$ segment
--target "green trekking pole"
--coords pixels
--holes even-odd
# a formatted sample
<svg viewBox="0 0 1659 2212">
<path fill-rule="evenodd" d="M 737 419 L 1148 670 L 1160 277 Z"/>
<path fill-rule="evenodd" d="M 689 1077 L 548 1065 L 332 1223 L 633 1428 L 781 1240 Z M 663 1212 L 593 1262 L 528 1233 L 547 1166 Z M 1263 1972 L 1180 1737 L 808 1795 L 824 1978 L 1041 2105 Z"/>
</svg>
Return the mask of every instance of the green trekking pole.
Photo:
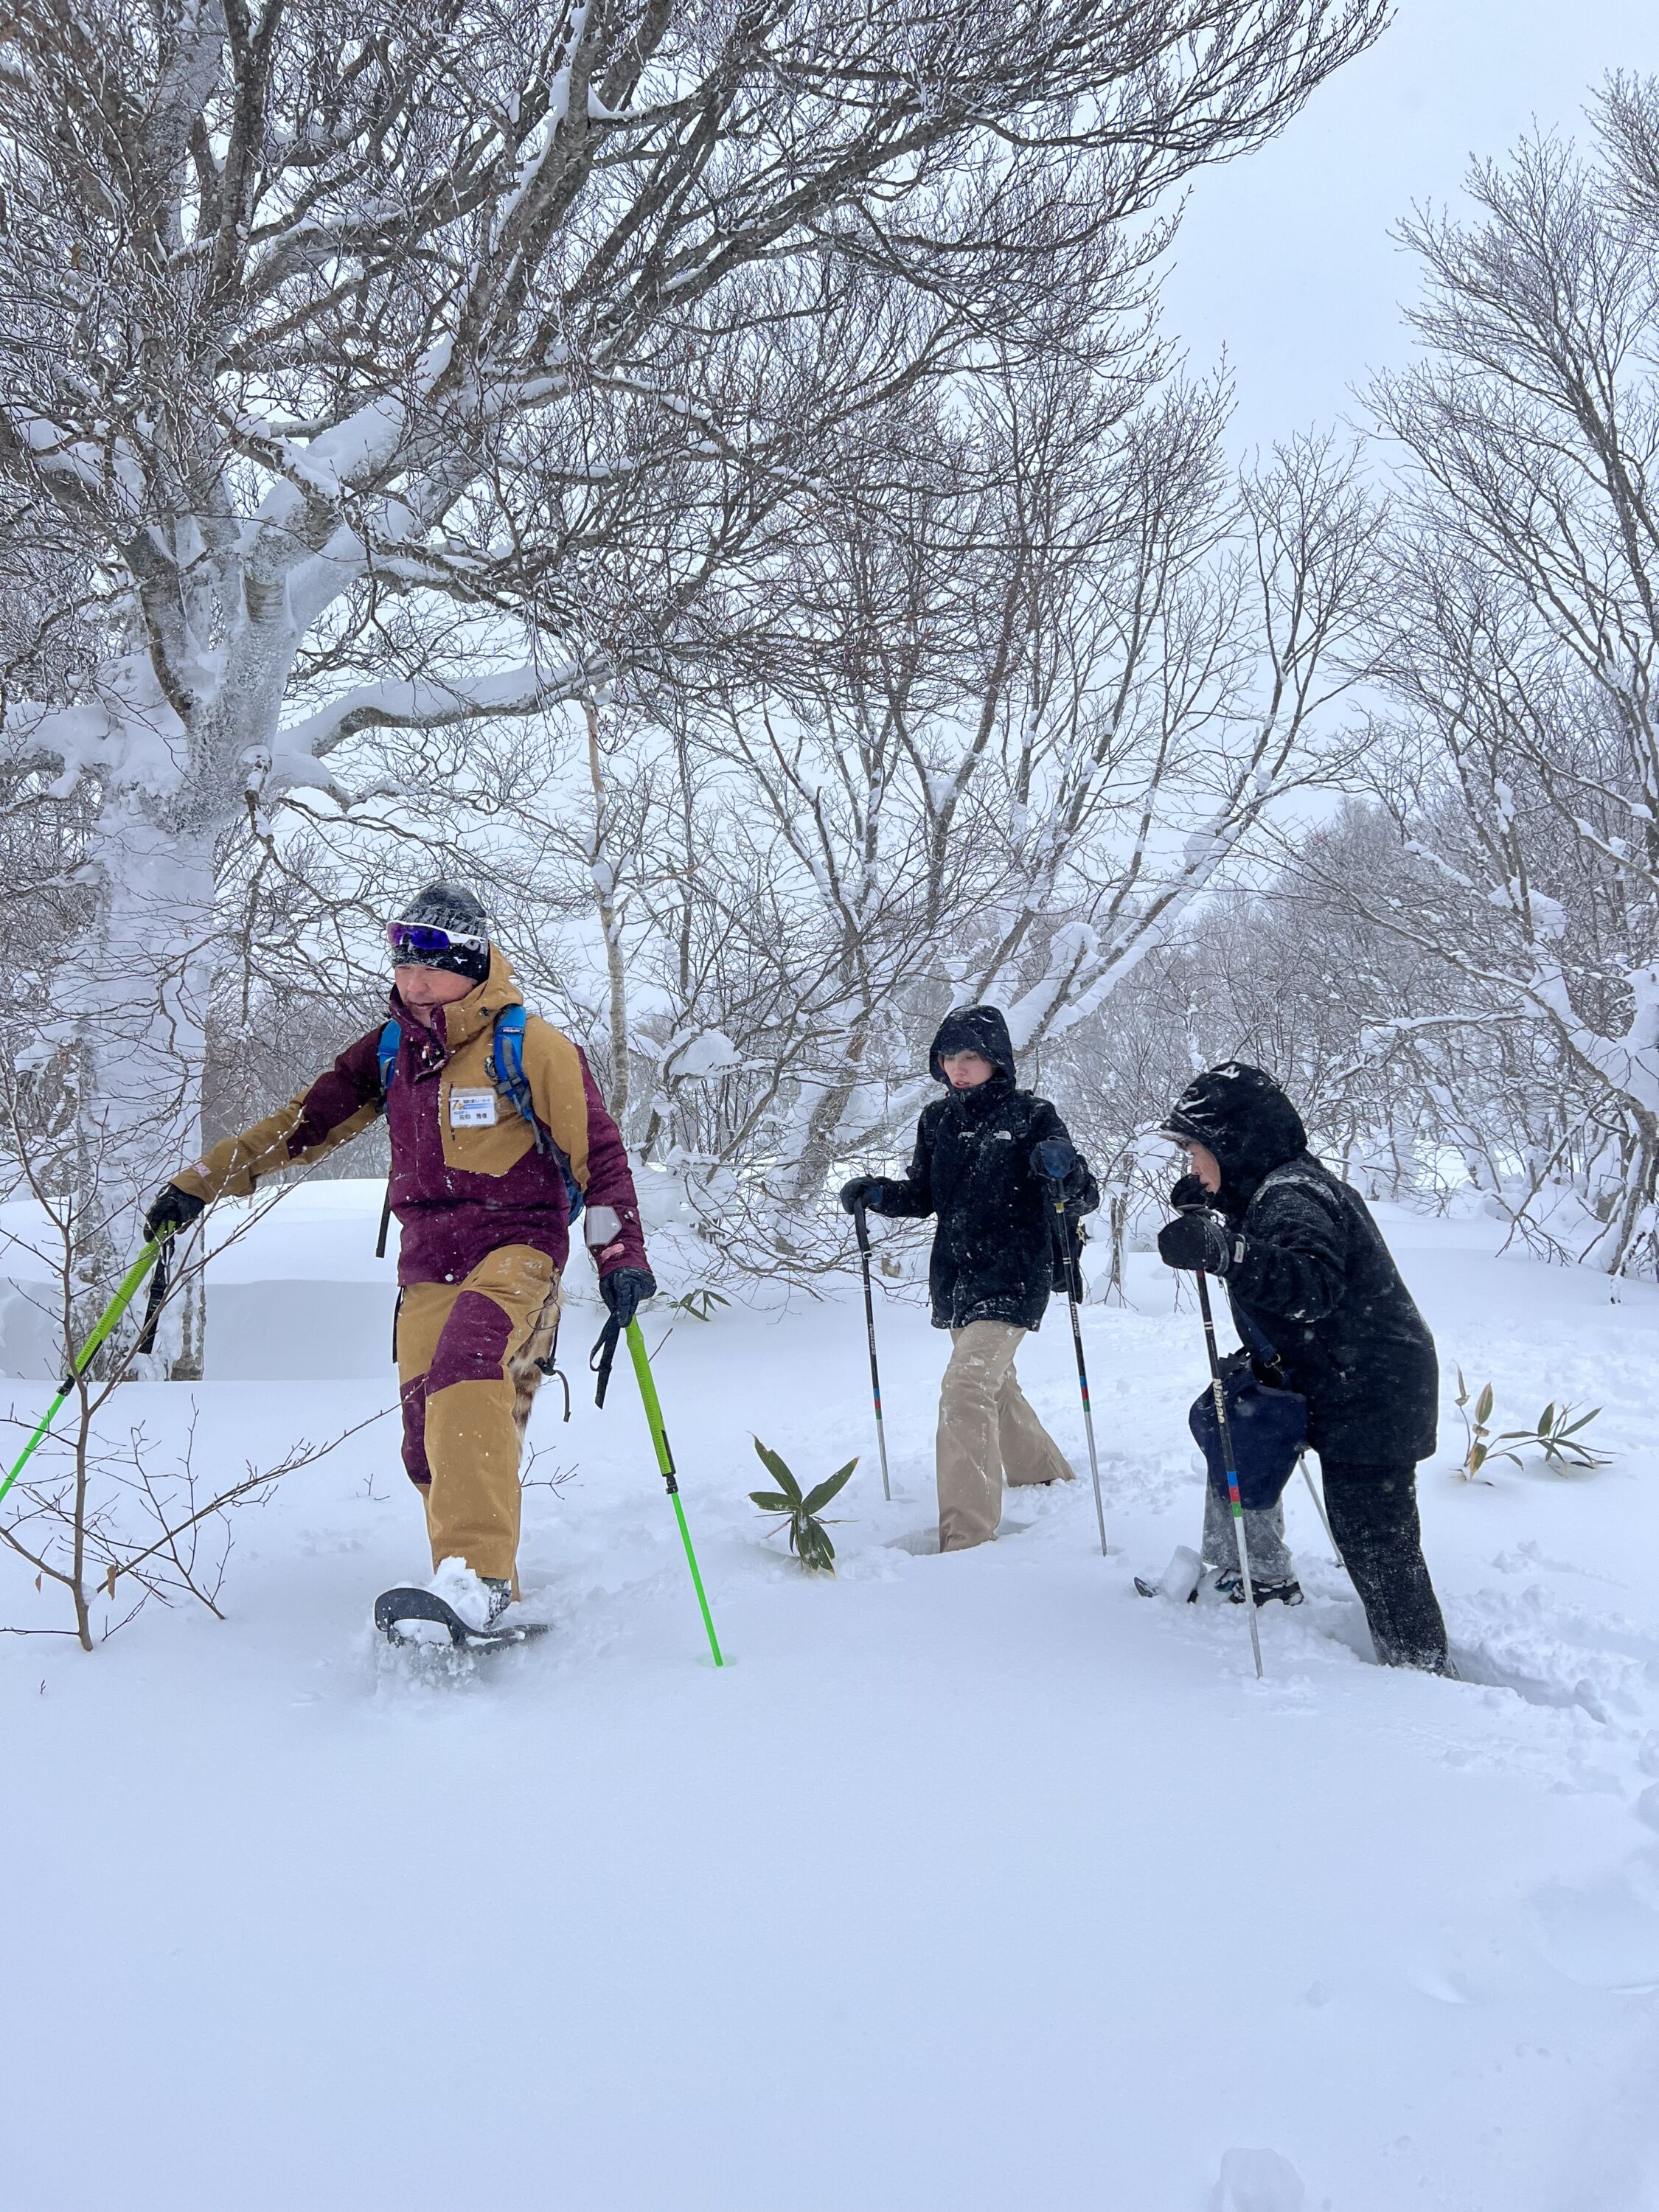
<svg viewBox="0 0 1659 2212">
<path fill-rule="evenodd" d="M 672 1502 L 715 1668 L 723 1668 L 724 1662 L 690 1533 L 678 1484 L 677 1475 L 643 1337 L 636 1319 L 629 1322 L 625 1334 L 661 1473 Z"/>
<path fill-rule="evenodd" d="M 44 1437 L 83 1372 L 121 1319 L 143 1284 L 162 1255 L 165 1239 L 147 1243 L 80 1351 L 50 1407 L 29 1438 L 17 1461 L 0 1485 L 0 1500 L 3 1498 Z"/>
</svg>

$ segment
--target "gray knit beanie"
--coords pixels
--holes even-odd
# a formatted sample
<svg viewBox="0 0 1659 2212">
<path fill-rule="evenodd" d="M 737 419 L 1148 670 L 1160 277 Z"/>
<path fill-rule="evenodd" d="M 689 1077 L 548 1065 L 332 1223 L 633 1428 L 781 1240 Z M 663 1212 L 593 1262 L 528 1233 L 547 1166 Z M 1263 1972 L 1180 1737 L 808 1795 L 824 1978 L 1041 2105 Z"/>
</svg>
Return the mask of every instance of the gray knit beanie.
<svg viewBox="0 0 1659 2212">
<path fill-rule="evenodd" d="M 441 879 L 427 886 L 409 902 L 389 932 L 394 965 L 421 965 L 453 972 L 480 983 L 488 976 L 489 959 L 488 917 L 479 899 L 463 885 Z M 451 939 L 449 945 L 421 943 L 421 933 L 430 931 Z"/>
</svg>

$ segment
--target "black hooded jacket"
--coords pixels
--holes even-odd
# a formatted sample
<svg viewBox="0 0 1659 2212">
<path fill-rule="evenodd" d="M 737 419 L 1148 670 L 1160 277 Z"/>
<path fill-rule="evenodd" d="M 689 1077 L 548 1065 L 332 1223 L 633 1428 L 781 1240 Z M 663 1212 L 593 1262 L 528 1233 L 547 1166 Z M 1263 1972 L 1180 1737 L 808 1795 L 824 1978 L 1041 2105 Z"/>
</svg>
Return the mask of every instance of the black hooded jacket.
<svg viewBox="0 0 1659 2212">
<path fill-rule="evenodd" d="M 991 1060 L 997 1073 L 977 1090 L 954 1091 L 927 1105 L 920 1117 L 914 1157 L 907 1176 L 884 1182 L 871 1209 L 894 1217 L 939 1216 L 929 1271 L 933 1324 L 953 1330 L 987 1319 L 1036 1329 L 1057 1280 L 1056 1224 L 1051 1196 L 1030 1164 L 1032 1150 L 1045 1139 L 1071 1140 L 1053 1104 L 1017 1088 L 1012 1042 L 1002 1013 L 993 1006 L 975 1006 L 948 1015 L 930 1048 L 929 1073 L 944 1083 L 943 1056 L 970 1049 Z M 1095 1181 L 1080 1158 L 1063 1188 L 1070 1222 L 1100 1204 Z"/>
<path fill-rule="evenodd" d="M 1262 1070 L 1231 1062 L 1206 1073 L 1188 1087 L 1164 1126 L 1168 1133 L 1206 1146 L 1222 1170 L 1221 1188 L 1212 1200 L 1193 1176 L 1182 1178 L 1171 1195 L 1177 1207 L 1218 1205 L 1244 1243 L 1225 1279 L 1234 1306 L 1282 1360 L 1284 1381 L 1308 1400 L 1310 1443 L 1325 1456 L 1358 1462 L 1416 1462 L 1434 1451 L 1437 1423 L 1438 1370 L 1433 1340 L 1363 1199 L 1309 1152 L 1303 1123 L 1290 1101 Z"/>
</svg>

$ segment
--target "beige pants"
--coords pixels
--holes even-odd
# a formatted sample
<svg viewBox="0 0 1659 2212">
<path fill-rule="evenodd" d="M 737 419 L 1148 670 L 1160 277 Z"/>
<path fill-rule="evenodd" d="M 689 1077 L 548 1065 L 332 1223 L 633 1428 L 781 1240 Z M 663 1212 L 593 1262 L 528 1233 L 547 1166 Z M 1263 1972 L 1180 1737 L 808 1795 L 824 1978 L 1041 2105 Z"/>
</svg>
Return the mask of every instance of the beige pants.
<svg viewBox="0 0 1659 2212">
<path fill-rule="evenodd" d="M 1011 1324 L 983 1320 L 952 1332 L 953 1351 L 942 1381 L 937 1439 L 937 1468 L 941 1553 L 972 1547 L 994 1537 L 1000 1518 L 1003 1480 L 1018 1486 L 1073 1479 L 1073 1471 L 1023 1395 L 1015 1374 L 1014 1356 L 1026 1330 Z"/>
<path fill-rule="evenodd" d="M 550 1257 L 532 1247 L 508 1245 L 491 1252 L 460 1284 L 421 1283 L 403 1290 L 397 1328 L 406 1469 L 423 1496 L 434 1565 L 458 1556 L 482 1577 L 514 1581 L 520 1510 L 520 1466 L 521 1442 L 540 1374 L 536 1364 L 552 1343 L 558 1315 L 558 1280 Z"/>
</svg>

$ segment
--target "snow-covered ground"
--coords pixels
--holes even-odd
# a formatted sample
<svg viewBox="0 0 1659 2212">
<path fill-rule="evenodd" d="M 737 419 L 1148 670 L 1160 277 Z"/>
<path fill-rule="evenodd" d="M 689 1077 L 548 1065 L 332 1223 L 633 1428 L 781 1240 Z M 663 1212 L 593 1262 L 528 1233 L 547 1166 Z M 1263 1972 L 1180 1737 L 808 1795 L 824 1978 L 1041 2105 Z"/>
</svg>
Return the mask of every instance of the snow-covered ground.
<svg viewBox="0 0 1659 2212">
<path fill-rule="evenodd" d="M 1492 1254 L 1489 1229 L 1388 1218 L 1389 1231 L 1452 1369 L 1496 1385 L 1500 1427 L 1559 1397 L 1607 1407 L 1590 1431 L 1615 1464 L 1574 1481 L 1500 1466 L 1489 1488 L 1455 1481 L 1456 1417 L 1422 1486 L 1426 1546 L 1466 1679 L 1457 1685 L 1379 1670 L 1304 1495 L 1290 1509 L 1310 1604 L 1262 1617 L 1267 1680 L 1255 1684 L 1240 1613 L 1142 1601 L 1131 1583 L 1194 1536 L 1200 1500 L 1183 1413 L 1202 1376 L 1197 1325 L 1153 1261 L 1133 1263 L 1133 1309 L 1087 1314 L 1113 1553 L 1098 1557 L 1064 1314 L 1026 1348 L 1024 1384 L 1085 1477 L 1065 1494 L 1018 1495 L 998 1545 L 942 1560 L 903 1547 L 931 1519 L 931 1424 L 944 1342 L 910 1306 L 879 1316 L 897 1499 L 884 1507 L 872 1447 L 858 1297 L 677 1324 L 657 1368 L 728 1668 L 712 1669 L 629 1376 L 600 1416 L 580 1385 L 568 1429 L 544 1391 L 533 1433 L 569 1478 L 527 1498 L 526 1578 L 557 1633 L 452 1681 L 413 1680 L 366 1632 L 372 1594 L 423 1565 L 390 1419 L 240 1521 L 225 1620 L 155 1607 L 93 1657 L 50 1638 L 0 1638 L 6 1792 L 0 2202 L 21 2212 L 226 2212 L 533 2203 L 570 2212 L 1650 2212 L 1659 2204 L 1659 1293 Z M 121 1411 L 171 1435 L 198 1405 L 198 1456 L 240 1465 L 391 1403 L 391 1375 L 126 1389 Z M 837 1579 L 809 1581 L 763 1535 L 751 1431 L 813 1478 L 864 1452 L 842 1505 Z M 0 1564 L 0 1621 L 46 1626 L 51 1601 Z M 379 1192 L 329 1189 L 356 1235 Z M 594 1316 L 568 1322 L 565 1362 L 579 1377 Z"/>
</svg>

